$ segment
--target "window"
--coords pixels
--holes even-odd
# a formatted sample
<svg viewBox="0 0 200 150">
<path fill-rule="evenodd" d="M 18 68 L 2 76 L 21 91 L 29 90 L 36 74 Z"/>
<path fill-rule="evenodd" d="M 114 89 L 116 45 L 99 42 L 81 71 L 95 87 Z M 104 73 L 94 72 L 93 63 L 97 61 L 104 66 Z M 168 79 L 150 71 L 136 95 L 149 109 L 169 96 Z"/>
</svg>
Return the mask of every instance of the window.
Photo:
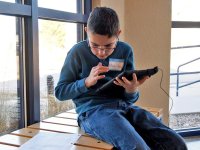
<svg viewBox="0 0 200 150">
<path fill-rule="evenodd" d="M 22 90 L 21 79 L 19 71 L 20 71 L 20 50 L 19 43 L 21 42 L 19 36 L 18 26 L 17 24 L 19 20 L 19 18 L 0 15 L 0 19 L 1 23 L 0 27 L 0 39 L 1 43 L 0 48 L 0 67 L 1 71 L 0 76 L 0 135 L 18 128 L 20 123 L 21 112 L 22 113 L 23 113 L 21 108 L 23 101 L 21 94 Z"/>
<path fill-rule="evenodd" d="M 171 58 L 170 89 L 170 94 L 173 99 L 173 104 L 172 109 L 170 113 L 170 127 L 179 131 L 185 131 L 191 132 L 191 128 L 194 132 L 195 130 L 199 130 L 200 126 L 200 109 L 199 105 L 200 103 L 199 99 L 200 95 L 199 91 L 200 87 L 200 68 L 199 70 L 200 62 L 200 12 L 198 7 L 200 3 L 198 0 L 172 0 L 172 19 L 171 42 Z"/>
</svg>

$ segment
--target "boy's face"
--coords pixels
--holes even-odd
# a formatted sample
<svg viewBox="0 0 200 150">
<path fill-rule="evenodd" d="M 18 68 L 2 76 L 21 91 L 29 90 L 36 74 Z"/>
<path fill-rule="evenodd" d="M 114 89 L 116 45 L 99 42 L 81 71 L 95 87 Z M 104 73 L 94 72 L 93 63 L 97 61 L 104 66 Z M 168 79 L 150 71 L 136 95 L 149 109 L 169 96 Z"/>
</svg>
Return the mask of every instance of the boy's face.
<svg viewBox="0 0 200 150">
<path fill-rule="evenodd" d="M 100 59 L 105 59 L 113 53 L 114 49 L 115 49 L 117 44 L 118 38 L 117 36 L 109 37 L 106 35 L 101 35 L 92 33 L 89 31 L 87 31 L 89 42 L 90 43 L 88 43 L 91 49 L 92 53 Z"/>
</svg>

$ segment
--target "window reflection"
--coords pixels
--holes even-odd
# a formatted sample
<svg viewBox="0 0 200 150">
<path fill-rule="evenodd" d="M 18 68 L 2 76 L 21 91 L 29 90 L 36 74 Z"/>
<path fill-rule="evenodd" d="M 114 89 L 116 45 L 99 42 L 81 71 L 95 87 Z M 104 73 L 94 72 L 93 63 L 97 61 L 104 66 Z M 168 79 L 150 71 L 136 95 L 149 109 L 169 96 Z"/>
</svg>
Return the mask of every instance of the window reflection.
<svg viewBox="0 0 200 150">
<path fill-rule="evenodd" d="M 20 99 L 19 94 L 20 90 L 19 73 L 18 69 L 19 67 L 19 57 L 17 53 L 17 49 L 16 45 L 17 45 L 19 41 L 17 40 L 16 31 L 16 18 L 14 17 L 2 16 L 0 15 L 1 28 L 0 29 L 0 39 L 1 43 L 0 48 L 0 67 L 1 71 L 0 76 L 0 134 L 2 134 L 18 128 L 20 116 Z"/>
<path fill-rule="evenodd" d="M 63 65 L 66 56 L 68 51 L 77 41 L 77 24 L 73 23 L 68 23 L 53 21 L 43 20 L 39 20 L 39 58 L 40 66 L 39 64 L 40 76 L 40 95 L 41 105 L 40 103 L 41 109 L 41 119 L 43 119 L 56 114 L 59 112 L 64 111 L 73 107 L 72 100 L 63 102 L 58 101 L 54 96 L 54 88 L 58 81 L 59 76 L 61 68 Z"/>
</svg>

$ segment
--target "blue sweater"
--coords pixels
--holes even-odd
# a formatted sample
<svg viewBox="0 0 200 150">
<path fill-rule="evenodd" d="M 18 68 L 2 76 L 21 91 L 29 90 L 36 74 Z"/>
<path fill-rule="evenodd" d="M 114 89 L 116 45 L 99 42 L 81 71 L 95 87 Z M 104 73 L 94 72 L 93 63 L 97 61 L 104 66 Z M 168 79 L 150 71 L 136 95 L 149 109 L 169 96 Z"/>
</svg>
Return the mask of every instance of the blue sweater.
<svg viewBox="0 0 200 150">
<path fill-rule="evenodd" d="M 100 94 L 96 93 L 96 89 L 109 80 L 117 76 L 121 72 L 125 70 L 129 70 L 134 69 L 133 51 L 131 46 L 126 43 L 118 41 L 117 46 L 112 54 L 104 60 L 101 60 L 93 54 L 88 46 L 87 41 L 82 41 L 73 46 L 68 53 L 61 71 L 59 80 L 57 85 L 55 89 L 55 95 L 60 101 L 65 100 L 72 99 L 76 106 L 76 110 L 78 114 L 80 114 L 97 106 L 102 104 L 109 103 L 117 101 L 126 101 L 130 103 L 134 103 L 139 97 L 139 92 L 132 93 L 134 94 L 129 94 L 125 92 L 124 88 L 114 89 L 109 89 L 112 90 L 104 94 Z M 92 67 L 96 66 L 100 61 L 104 66 L 108 66 L 110 58 L 124 60 L 124 64 L 121 71 L 110 71 L 104 74 L 107 76 L 103 79 L 100 79 L 95 85 L 89 88 L 85 87 L 85 80 L 89 75 Z"/>
</svg>

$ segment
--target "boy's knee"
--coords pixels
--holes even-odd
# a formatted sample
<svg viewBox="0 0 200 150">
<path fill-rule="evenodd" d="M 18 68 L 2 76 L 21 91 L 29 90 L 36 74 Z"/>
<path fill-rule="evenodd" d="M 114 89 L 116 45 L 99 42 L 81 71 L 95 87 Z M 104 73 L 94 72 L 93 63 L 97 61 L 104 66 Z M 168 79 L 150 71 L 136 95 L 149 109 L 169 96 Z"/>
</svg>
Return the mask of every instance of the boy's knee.
<svg viewBox="0 0 200 150">
<path fill-rule="evenodd" d="M 179 142 L 181 143 L 177 144 L 177 150 L 188 150 L 187 146 L 185 142 Z"/>
<path fill-rule="evenodd" d="M 169 148 L 171 145 L 172 149 L 177 150 L 188 150 L 187 146 L 183 139 L 181 138 L 177 138 L 175 141 L 175 139 L 170 143 L 169 144 Z"/>
</svg>

